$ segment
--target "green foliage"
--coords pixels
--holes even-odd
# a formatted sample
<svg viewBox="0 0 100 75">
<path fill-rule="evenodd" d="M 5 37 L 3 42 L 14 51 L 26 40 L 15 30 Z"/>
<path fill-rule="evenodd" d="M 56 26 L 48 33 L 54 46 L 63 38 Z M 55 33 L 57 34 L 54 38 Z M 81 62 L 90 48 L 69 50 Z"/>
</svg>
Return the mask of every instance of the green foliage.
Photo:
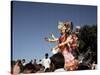
<svg viewBox="0 0 100 75">
<path fill-rule="evenodd" d="M 93 58 L 94 56 L 93 61 L 95 58 L 96 63 L 97 61 L 97 25 L 84 25 L 81 29 L 79 39 L 80 37 L 80 41 L 79 48 L 80 52 L 84 52 L 85 53 L 86 52 L 89 47 L 90 49 L 90 51 L 94 53 L 94 54 Z"/>
</svg>

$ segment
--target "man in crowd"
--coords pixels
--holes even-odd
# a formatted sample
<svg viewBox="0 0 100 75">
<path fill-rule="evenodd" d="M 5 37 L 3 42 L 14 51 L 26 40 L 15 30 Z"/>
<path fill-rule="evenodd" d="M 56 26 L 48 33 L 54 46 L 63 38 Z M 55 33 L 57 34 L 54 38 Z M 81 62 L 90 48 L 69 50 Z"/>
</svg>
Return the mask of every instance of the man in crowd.
<svg viewBox="0 0 100 75">
<path fill-rule="evenodd" d="M 42 65 L 45 67 L 44 71 L 47 72 L 49 71 L 50 67 L 51 60 L 50 59 L 48 53 L 47 54 L 46 52 L 45 57 L 42 61 Z"/>
</svg>

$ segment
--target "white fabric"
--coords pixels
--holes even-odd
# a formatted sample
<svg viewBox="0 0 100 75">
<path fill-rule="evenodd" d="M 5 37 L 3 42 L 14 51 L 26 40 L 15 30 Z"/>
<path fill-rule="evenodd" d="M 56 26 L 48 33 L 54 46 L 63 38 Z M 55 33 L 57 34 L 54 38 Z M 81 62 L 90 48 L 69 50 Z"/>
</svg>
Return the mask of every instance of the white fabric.
<svg viewBox="0 0 100 75">
<path fill-rule="evenodd" d="M 59 68 L 61 69 L 57 69 L 53 72 L 64 72 L 67 71 L 63 69 L 65 68 Z"/>
<path fill-rule="evenodd" d="M 56 49 L 54 48 L 53 47 L 52 52 L 53 54 L 57 54 L 59 51 L 59 49 L 54 50 Z"/>
<path fill-rule="evenodd" d="M 28 63 L 23 63 L 23 67 L 24 66 Z"/>
<path fill-rule="evenodd" d="M 44 58 L 42 61 L 42 65 L 46 68 L 44 69 L 50 68 L 50 64 L 51 62 L 50 58 L 46 58 L 48 59 Z"/>
<path fill-rule="evenodd" d="M 77 30 L 78 29 L 82 28 L 80 26 L 76 26 Z"/>
</svg>

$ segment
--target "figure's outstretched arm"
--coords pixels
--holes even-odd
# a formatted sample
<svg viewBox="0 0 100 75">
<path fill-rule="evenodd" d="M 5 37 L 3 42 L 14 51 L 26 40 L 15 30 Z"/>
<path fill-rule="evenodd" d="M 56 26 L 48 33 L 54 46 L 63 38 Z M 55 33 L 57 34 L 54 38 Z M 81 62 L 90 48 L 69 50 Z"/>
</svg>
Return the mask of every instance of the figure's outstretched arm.
<svg viewBox="0 0 100 75">
<path fill-rule="evenodd" d="M 46 38 L 44 39 L 48 42 L 57 42 L 58 40 L 58 38 L 52 39 Z"/>
<path fill-rule="evenodd" d="M 56 39 L 56 38 L 52 32 L 51 35 L 52 39 Z"/>
<path fill-rule="evenodd" d="M 52 38 L 53 39 L 49 38 L 46 37 L 45 40 L 49 42 L 57 42 L 58 40 L 59 39 L 55 37 L 53 33 L 50 34 Z"/>
</svg>

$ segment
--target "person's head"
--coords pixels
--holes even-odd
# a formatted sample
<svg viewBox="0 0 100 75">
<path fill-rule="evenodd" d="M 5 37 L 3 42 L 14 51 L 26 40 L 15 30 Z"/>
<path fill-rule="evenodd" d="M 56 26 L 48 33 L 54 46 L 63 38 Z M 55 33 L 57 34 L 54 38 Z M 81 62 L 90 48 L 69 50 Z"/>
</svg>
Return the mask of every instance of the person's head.
<svg viewBox="0 0 100 75">
<path fill-rule="evenodd" d="M 25 59 L 22 59 L 22 63 L 25 63 Z"/>
<path fill-rule="evenodd" d="M 48 58 L 48 53 L 45 53 L 45 58 Z"/>
<path fill-rule="evenodd" d="M 40 58 L 39 62 L 43 61 L 41 60 Z"/>
<path fill-rule="evenodd" d="M 66 28 L 63 22 L 58 22 L 58 28 L 61 34 L 64 34 L 66 30 Z"/>
<path fill-rule="evenodd" d="M 33 65 L 33 60 L 32 60 L 28 63 L 32 63 Z"/>
<path fill-rule="evenodd" d="M 17 66 L 21 66 L 22 65 L 21 60 L 17 60 L 17 62 L 15 62 L 19 65 Z"/>
<path fill-rule="evenodd" d="M 59 29 L 61 34 L 65 33 L 69 33 L 72 32 L 73 28 L 73 23 L 70 21 L 66 21 L 68 22 L 58 22 L 58 29 Z"/>
<path fill-rule="evenodd" d="M 64 23 L 64 24 L 66 28 L 66 33 L 70 33 L 69 34 L 73 31 L 73 25 L 72 21 L 69 20 Z"/>
<path fill-rule="evenodd" d="M 34 63 L 36 63 L 36 59 L 34 59 Z"/>
</svg>

